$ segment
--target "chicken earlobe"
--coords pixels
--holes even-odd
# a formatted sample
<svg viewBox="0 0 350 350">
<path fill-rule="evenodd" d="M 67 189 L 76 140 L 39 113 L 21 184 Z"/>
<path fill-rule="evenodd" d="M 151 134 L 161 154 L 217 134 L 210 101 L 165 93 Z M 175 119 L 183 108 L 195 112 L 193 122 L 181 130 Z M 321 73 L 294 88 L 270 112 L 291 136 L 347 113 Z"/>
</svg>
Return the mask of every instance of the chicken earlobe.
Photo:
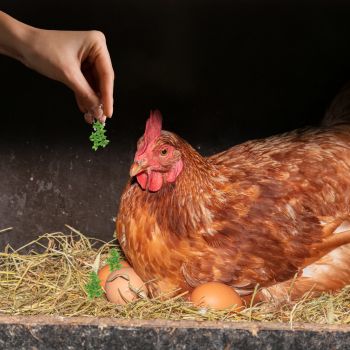
<svg viewBox="0 0 350 350">
<path fill-rule="evenodd" d="M 166 175 L 166 181 L 170 183 L 171 183 L 175 182 L 177 178 L 182 171 L 183 167 L 183 161 L 180 159 L 179 159 L 170 170 Z"/>
</svg>

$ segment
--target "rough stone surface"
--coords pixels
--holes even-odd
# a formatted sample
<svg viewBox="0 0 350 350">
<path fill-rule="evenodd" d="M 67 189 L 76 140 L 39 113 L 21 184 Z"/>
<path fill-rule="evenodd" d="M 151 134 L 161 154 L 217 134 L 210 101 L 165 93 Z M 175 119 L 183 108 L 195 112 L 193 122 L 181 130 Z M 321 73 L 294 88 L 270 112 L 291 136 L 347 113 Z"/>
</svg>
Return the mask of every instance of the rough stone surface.
<svg viewBox="0 0 350 350">
<path fill-rule="evenodd" d="M 180 322 L 155 320 L 156 321 L 133 321 L 109 319 L 41 317 L 8 317 L 2 316 L 0 320 L 0 349 L 57 349 L 132 349 L 136 350 L 157 349 L 222 349 L 253 350 L 258 349 L 307 350 L 332 349 L 337 350 L 349 348 L 350 340 L 350 327 L 338 326 L 294 325 L 293 329 L 286 325 L 276 324 L 205 322 L 184 321 Z"/>
</svg>

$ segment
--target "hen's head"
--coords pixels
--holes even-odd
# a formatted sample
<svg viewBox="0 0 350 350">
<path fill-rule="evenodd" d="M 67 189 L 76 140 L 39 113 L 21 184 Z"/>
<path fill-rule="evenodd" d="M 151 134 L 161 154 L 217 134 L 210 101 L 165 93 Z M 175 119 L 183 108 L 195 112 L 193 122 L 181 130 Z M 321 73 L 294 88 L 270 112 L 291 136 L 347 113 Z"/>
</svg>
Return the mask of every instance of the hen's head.
<svg viewBox="0 0 350 350">
<path fill-rule="evenodd" d="M 176 149 L 172 134 L 162 131 L 162 117 L 160 111 L 151 111 L 150 116 L 146 123 L 146 127 L 144 135 L 139 139 L 133 165 L 130 170 L 130 177 L 136 176 L 138 182 L 142 189 L 157 192 L 167 183 L 174 183 L 181 172 L 183 168 L 183 163 L 180 151 Z"/>
</svg>

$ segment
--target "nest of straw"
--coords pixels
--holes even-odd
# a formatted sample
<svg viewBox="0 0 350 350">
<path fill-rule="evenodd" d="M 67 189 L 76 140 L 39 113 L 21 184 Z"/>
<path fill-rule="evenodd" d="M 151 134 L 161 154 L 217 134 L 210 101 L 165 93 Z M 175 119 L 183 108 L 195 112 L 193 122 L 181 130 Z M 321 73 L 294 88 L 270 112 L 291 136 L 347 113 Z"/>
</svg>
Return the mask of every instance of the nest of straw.
<svg viewBox="0 0 350 350">
<path fill-rule="evenodd" d="M 297 302 L 283 305 L 273 305 L 266 303 L 247 307 L 239 312 L 198 309 L 185 300 L 182 295 L 165 300 L 159 298 L 147 299 L 140 299 L 123 306 L 111 304 L 103 297 L 89 300 L 85 290 L 85 286 L 98 256 L 103 264 L 111 248 L 118 248 L 114 241 L 106 242 L 96 239 L 87 237 L 67 225 L 69 233 L 60 232 L 42 235 L 37 239 L 16 250 L 7 245 L 5 252 L 0 252 L 0 314 L 15 315 L 47 315 L 111 317 L 126 319 L 151 319 L 220 321 L 254 321 L 277 322 L 304 322 L 324 324 L 350 324 L 350 285 L 336 294 L 325 294 L 315 299 L 305 298 Z"/>
</svg>

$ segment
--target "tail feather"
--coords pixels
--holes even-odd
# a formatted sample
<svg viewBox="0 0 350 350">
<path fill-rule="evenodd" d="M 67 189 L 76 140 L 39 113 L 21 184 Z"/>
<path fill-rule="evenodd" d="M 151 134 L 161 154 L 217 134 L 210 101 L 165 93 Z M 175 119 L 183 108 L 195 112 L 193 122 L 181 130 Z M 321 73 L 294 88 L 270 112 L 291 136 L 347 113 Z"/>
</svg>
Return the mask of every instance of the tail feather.
<svg viewBox="0 0 350 350">
<path fill-rule="evenodd" d="M 333 100 L 326 113 L 322 121 L 322 125 L 327 127 L 342 124 L 350 124 L 350 81 L 342 88 Z"/>
<path fill-rule="evenodd" d="M 306 295 L 316 297 L 325 292 L 328 293 L 338 291 L 342 288 L 350 284 L 350 263 L 349 259 L 350 253 L 350 245 L 348 244 L 337 248 L 316 262 L 304 268 L 301 274 L 295 278 L 263 289 L 257 294 L 257 301 L 270 301 L 281 302 L 294 300 L 298 300 Z"/>
</svg>

